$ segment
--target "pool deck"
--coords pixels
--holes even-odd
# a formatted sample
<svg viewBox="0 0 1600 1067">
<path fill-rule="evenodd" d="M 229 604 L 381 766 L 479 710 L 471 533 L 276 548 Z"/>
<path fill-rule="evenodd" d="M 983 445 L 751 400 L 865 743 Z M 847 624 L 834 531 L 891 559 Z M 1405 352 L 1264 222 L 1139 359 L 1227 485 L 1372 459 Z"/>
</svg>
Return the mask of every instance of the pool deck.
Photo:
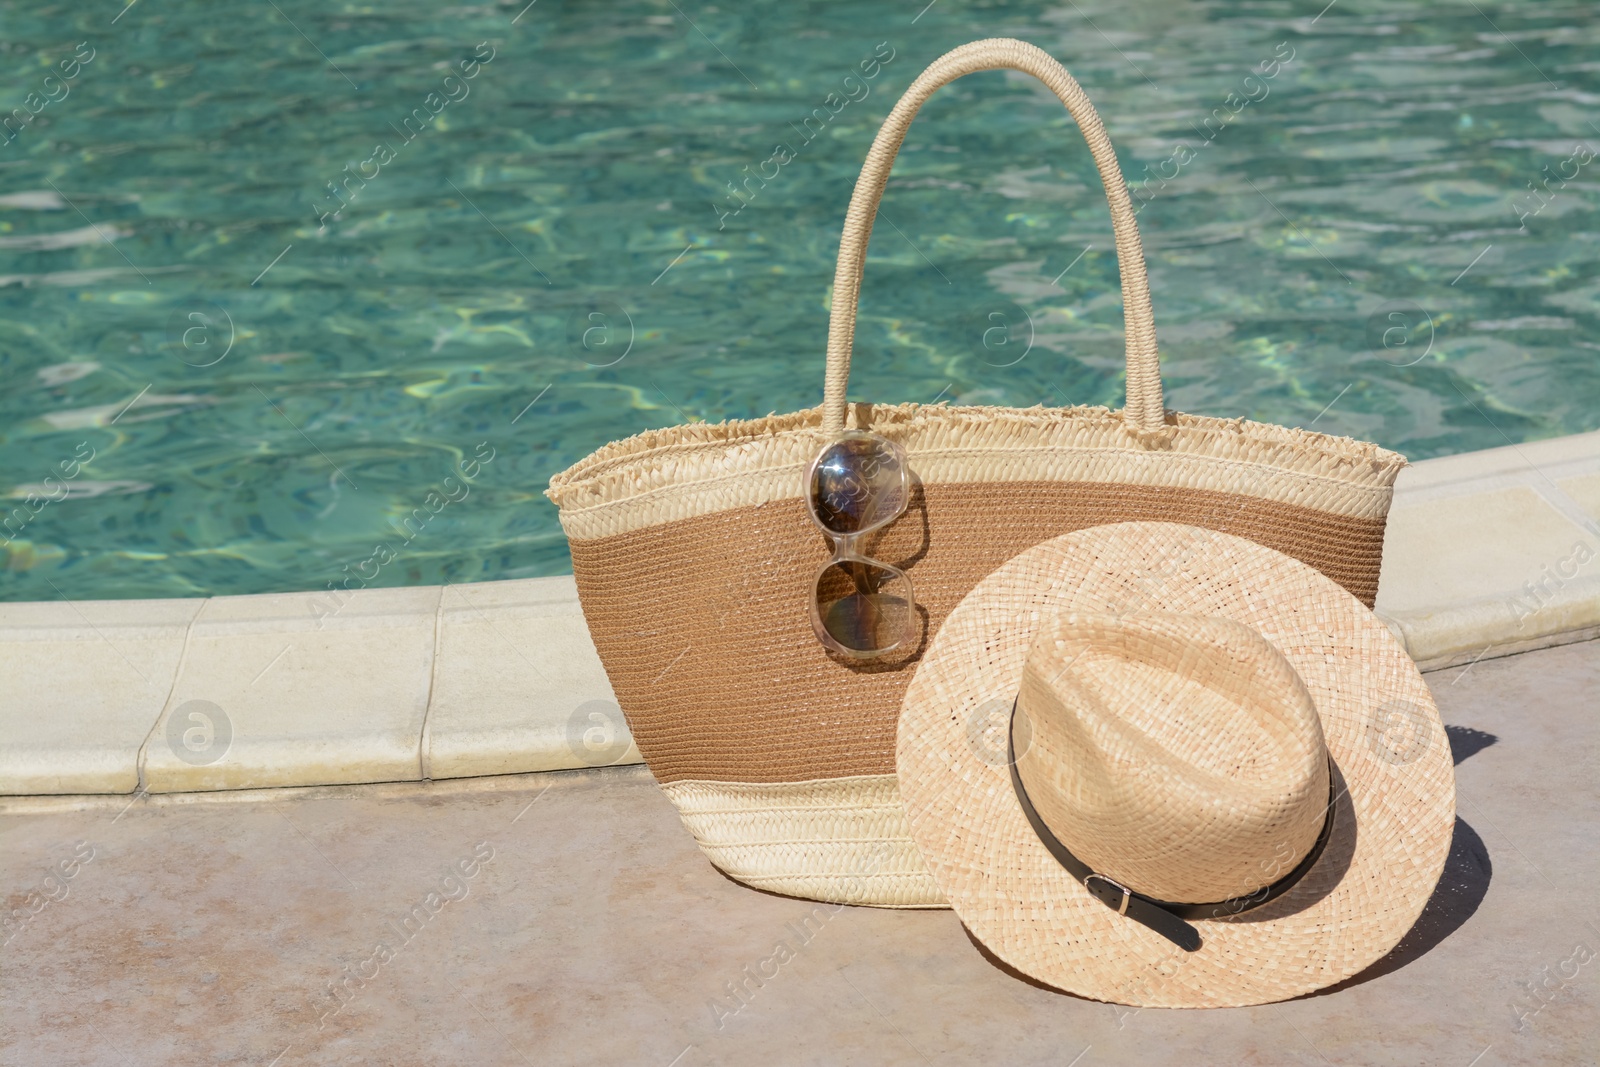
<svg viewBox="0 0 1600 1067">
<path fill-rule="evenodd" d="M 639 762 L 584 622 L 569 576 L 434 587 L 364 590 L 343 596 L 314 592 L 188 599 L 0 604 L 0 747 L 0 795 L 167 792 L 448 779 Z M 1401 472 L 1390 516 L 1377 609 L 1425 671 L 1600 636 L 1600 431 L 1421 462 Z"/>
<path fill-rule="evenodd" d="M 1593 887 L 1600 882 L 1600 716 L 1600 642 L 1585 642 L 1429 673 L 1457 763 L 1459 821 L 1444 878 L 1418 924 L 1390 957 L 1340 987 L 1281 1005 L 1206 1011 L 1136 1010 L 1083 1000 L 1020 981 L 980 955 L 951 911 L 903 912 L 812 904 L 749 890 L 719 875 L 706 863 L 643 767 L 623 767 L 420 784 L 8 801 L 0 825 L 7 905 L 26 914 L 7 928 L 0 985 L 0 1063 L 102 1065 L 632 1064 L 683 1067 L 717 1064 L 1109 1064 L 1501 1067 L 1600 1064 L 1600 908 Z M 794 955 L 773 963 L 780 940 Z"/>
</svg>

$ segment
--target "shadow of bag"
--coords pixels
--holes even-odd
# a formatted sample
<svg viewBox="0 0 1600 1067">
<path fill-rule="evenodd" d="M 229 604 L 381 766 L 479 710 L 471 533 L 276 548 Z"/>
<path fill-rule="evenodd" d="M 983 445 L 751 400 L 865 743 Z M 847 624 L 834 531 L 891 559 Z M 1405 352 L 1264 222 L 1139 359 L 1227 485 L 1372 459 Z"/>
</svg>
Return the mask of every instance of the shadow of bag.
<svg viewBox="0 0 1600 1067">
<path fill-rule="evenodd" d="M 1368 443 L 1285 427 L 1164 411 L 1145 261 L 1127 191 L 1104 127 L 1082 88 L 1049 54 L 1022 41 L 994 39 L 958 47 L 932 64 L 901 97 L 872 144 L 847 212 L 835 276 L 822 407 L 763 419 L 666 427 L 610 444 L 553 478 L 547 494 L 559 507 L 587 625 L 640 751 L 707 857 L 727 875 L 759 889 L 820 900 L 898 907 L 946 906 L 909 835 L 894 775 L 898 710 L 923 648 L 956 603 L 999 564 L 1043 540 L 1093 525 L 1140 520 L 1185 523 L 1245 537 L 1318 568 L 1370 607 L 1376 595 L 1386 516 L 1403 457 Z M 1055 91 L 1076 121 L 1097 163 L 1113 218 L 1126 322 L 1126 404 L 1122 410 L 846 404 L 846 391 L 860 281 L 877 205 L 905 133 L 922 103 L 939 87 L 969 73 L 999 69 L 1025 71 Z M 811 632 L 808 597 L 831 548 L 809 517 L 801 488 L 805 467 L 849 422 L 901 443 L 918 483 L 909 511 L 884 531 L 868 553 L 910 573 L 923 615 L 922 645 L 895 661 L 863 665 L 830 655 Z"/>
</svg>

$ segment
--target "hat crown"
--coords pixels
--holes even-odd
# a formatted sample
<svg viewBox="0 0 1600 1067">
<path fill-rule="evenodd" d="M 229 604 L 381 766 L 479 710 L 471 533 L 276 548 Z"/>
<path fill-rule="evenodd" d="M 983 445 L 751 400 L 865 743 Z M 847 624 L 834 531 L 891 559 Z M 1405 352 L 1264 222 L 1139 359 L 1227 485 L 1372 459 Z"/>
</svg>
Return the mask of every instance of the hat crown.
<svg viewBox="0 0 1600 1067">
<path fill-rule="evenodd" d="M 1329 795 L 1327 751 L 1315 705 L 1290 663 L 1253 628 L 1223 618 L 1164 613 L 1105 615 L 1074 613 L 1057 617 L 1041 626 L 1025 664 L 1016 714 L 1026 719 L 1027 743 L 1019 722 L 1017 770 L 1032 803 L 1051 832 L 1089 867 L 1144 895 L 1171 902 L 1204 903 L 1245 896 L 1285 876 L 1310 851 L 1323 825 Z"/>
</svg>

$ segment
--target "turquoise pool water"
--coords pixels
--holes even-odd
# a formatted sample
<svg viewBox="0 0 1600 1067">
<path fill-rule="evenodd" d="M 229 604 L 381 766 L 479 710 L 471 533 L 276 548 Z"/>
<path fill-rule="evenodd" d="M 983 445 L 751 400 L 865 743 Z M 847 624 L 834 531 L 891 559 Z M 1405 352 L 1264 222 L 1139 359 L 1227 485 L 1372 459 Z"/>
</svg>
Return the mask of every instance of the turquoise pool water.
<svg viewBox="0 0 1600 1067">
<path fill-rule="evenodd" d="M 875 128 L 915 73 L 944 50 L 979 36 L 1023 36 L 1061 58 L 1098 104 L 1140 201 L 1170 406 L 1364 436 L 1419 458 L 1600 427 L 1600 183 L 1600 22 L 1580 3 L 1255 2 L 1243 3 L 691 3 L 312 4 L 34 4 L 0 1 L 0 241 L 0 490 L 9 509 L 0 599 L 178 596 L 316 588 L 354 576 L 372 586 L 535 576 L 569 568 L 546 480 L 605 441 L 690 418 L 715 420 L 806 407 L 820 399 L 828 291 L 845 203 Z M 853 395 L 880 401 L 1121 404 L 1120 308 L 1108 218 L 1087 149 L 1053 97 L 1020 77 L 985 73 L 943 90 L 913 127 L 875 233 L 864 290 Z"/>
</svg>

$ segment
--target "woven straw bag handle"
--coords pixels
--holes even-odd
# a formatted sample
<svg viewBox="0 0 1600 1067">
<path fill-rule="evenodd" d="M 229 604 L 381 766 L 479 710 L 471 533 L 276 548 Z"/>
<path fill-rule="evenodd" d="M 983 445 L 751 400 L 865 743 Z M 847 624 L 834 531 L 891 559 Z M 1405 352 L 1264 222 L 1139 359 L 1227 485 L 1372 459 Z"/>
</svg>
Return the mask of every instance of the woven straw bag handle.
<svg viewBox="0 0 1600 1067">
<path fill-rule="evenodd" d="M 1163 426 L 1163 400 L 1154 323 L 1144 257 L 1126 186 L 1105 128 L 1085 92 L 1064 68 L 1040 48 L 1019 40 L 998 38 L 977 41 L 951 50 L 929 66 L 904 93 L 877 134 L 854 190 L 843 229 L 835 277 L 828 343 L 823 428 L 830 436 L 841 432 L 845 421 L 846 396 L 860 286 L 872 226 L 890 172 L 905 135 L 922 104 L 939 88 L 969 73 L 997 69 L 1013 69 L 1036 76 L 1062 100 L 1082 131 L 1101 175 L 1111 213 L 1122 282 L 1127 362 L 1125 416 L 1141 436 L 1160 434 Z"/>
</svg>

